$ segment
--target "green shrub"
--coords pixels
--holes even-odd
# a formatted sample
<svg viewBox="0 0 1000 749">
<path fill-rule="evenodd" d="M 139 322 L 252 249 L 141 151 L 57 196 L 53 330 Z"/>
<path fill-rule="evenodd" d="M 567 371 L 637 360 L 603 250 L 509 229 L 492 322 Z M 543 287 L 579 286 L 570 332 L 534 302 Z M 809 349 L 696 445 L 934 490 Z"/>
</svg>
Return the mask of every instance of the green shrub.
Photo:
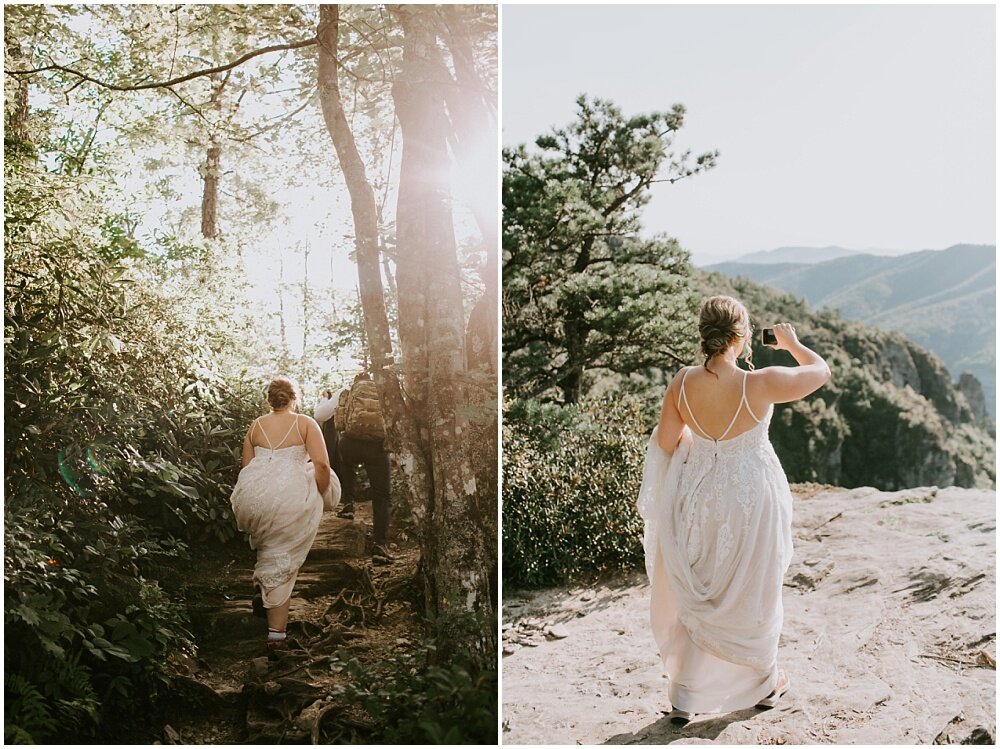
<svg viewBox="0 0 1000 749">
<path fill-rule="evenodd" d="M 366 743 L 404 744 L 494 744 L 497 740 L 497 715 L 498 685 L 495 648 L 470 645 L 482 641 L 483 633 L 495 631 L 495 620 L 463 612 L 447 614 L 431 622 L 430 633 L 415 651 L 372 665 L 363 665 L 355 659 L 344 660 L 340 653 L 333 667 L 349 677 L 349 681 L 335 693 L 348 703 L 360 706 L 371 719 L 372 735 L 363 737 Z M 486 641 L 494 639 L 487 634 Z"/>
<path fill-rule="evenodd" d="M 506 583 L 531 587 L 559 584 L 585 574 L 632 568 L 642 565 L 642 522 L 634 506 L 641 482 L 645 447 L 652 427 L 644 424 L 639 404 L 632 401 L 607 399 L 572 407 L 517 400 L 505 408 L 503 434 L 503 574 Z"/>
<path fill-rule="evenodd" d="M 240 378 L 224 378 L 216 373 L 227 345 L 225 337 L 212 334 L 219 322 L 203 321 L 189 311 L 195 305 L 165 293 L 155 281 L 158 268 L 122 230 L 123 218 L 109 213 L 84 180 L 46 173 L 31 162 L 5 160 L 5 393 L 4 564 L 5 740 L 21 743 L 92 737 L 101 726 L 105 737 L 146 716 L 165 680 L 165 654 L 189 646 L 185 612 L 157 582 L 164 568 L 186 555 L 188 541 L 227 540 L 235 534 L 228 497 L 236 475 L 241 438 L 259 399 Z"/>
</svg>

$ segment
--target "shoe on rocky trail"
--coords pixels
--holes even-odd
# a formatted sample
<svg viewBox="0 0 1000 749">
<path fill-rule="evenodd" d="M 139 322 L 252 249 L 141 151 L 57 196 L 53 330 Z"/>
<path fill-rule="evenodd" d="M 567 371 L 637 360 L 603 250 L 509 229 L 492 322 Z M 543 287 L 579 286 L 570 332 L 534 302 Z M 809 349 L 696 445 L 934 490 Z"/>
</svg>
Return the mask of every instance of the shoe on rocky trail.
<svg viewBox="0 0 1000 749">
<path fill-rule="evenodd" d="M 386 546 L 380 544 L 376 544 L 373 549 L 372 560 L 374 564 L 387 565 L 391 564 L 395 561 L 395 557 L 391 553 Z"/>
</svg>

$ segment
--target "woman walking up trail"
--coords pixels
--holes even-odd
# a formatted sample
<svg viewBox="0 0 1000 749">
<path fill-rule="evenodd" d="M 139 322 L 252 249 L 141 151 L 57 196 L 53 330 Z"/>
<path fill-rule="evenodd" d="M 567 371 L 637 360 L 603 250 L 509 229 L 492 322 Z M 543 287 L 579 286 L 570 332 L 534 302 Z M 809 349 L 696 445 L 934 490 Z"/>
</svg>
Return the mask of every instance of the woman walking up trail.
<svg viewBox="0 0 1000 749">
<path fill-rule="evenodd" d="M 787 675 L 778 668 L 777 651 L 783 616 L 781 596 L 783 577 L 792 556 L 791 518 L 792 499 L 787 480 L 767 435 L 774 404 L 793 401 L 811 394 L 829 380 L 831 371 L 823 359 L 798 341 L 791 324 L 775 325 L 773 348 L 789 351 L 798 367 L 773 366 L 753 371 L 750 347 L 752 328 L 747 308 L 731 297 L 715 296 L 704 302 L 699 325 L 704 365 L 683 368 L 666 390 L 659 423 L 650 440 L 638 504 L 646 525 L 645 541 L 646 565 L 651 584 L 650 616 L 653 633 L 668 675 L 672 722 L 685 724 L 694 714 L 728 712 L 755 706 L 773 707 L 790 684 Z M 750 371 L 737 366 L 743 351 Z"/>
<path fill-rule="evenodd" d="M 251 548 L 258 550 L 253 580 L 258 592 L 254 599 L 254 614 L 268 618 L 267 646 L 271 650 L 284 641 L 291 596 L 298 572 L 312 546 L 324 508 L 332 509 L 340 499 L 340 485 L 336 475 L 331 473 L 326 447 L 320 427 L 312 418 L 294 412 L 300 398 L 296 384 L 287 378 L 277 376 L 266 390 L 271 413 L 254 420 L 243 443 L 242 468 L 230 499 L 239 529 L 249 534 Z"/>
</svg>

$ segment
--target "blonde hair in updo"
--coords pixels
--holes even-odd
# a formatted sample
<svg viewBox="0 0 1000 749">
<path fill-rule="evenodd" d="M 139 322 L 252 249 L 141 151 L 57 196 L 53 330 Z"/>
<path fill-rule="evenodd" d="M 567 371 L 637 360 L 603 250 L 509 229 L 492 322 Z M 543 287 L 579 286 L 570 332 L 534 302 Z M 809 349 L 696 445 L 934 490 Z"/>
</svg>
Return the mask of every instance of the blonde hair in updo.
<svg viewBox="0 0 1000 749">
<path fill-rule="evenodd" d="M 701 339 L 701 351 L 705 358 L 703 365 L 709 372 L 708 363 L 712 357 L 725 351 L 735 339 L 742 337 L 749 341 L 752 327 L 749 314 L 743 303 L 732 297 L 719 295 L 708 298 L 702 308 L 699 321 L 699 332 Z M 746 358 L 750 371 L 754 369 L 752 361 L 752 346 Z"/>
<path fill-rule="evenodd" d="M 272 379 L 268 386 L 266 393 L 268 402 L 272 409 L 279 410 L 284 408 L 294 401 L 300 400 L 299 387 L 295 381 L 286 377 L 280 376 Z"/>
</svg>

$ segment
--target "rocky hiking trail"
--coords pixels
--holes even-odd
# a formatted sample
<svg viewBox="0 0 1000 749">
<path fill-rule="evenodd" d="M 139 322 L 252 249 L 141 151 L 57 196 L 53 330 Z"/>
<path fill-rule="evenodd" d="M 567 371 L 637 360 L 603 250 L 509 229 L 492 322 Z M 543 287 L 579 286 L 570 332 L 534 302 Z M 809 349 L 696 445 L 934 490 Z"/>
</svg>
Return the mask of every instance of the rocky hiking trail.
<svg viewBox="0 0 1000 749">
<path fill-rule="evenodd" d="M 389 659 L 413 645 L 421 624 L 412 604 L 419 595 L 414 582 L 419 554 L 396 532 L 395 563 L 385 566 L 373 565 L 366 536 L 370 523 L 370 503 L 358 504 L 356 519 L 350 522 L 325 512 L 314 545 L 300 572 L 293 594 L 286 647 L 270 659 L 265 647 L 266 621 L 251 615 L 253 553 L 248 547 L 233 560 L 234 545 L 226 546 L 227 557 L 213 556 L 195 561 L 185 573 L 187 601 L 197 654 L 175 657 L 171 709 L 138 741 L 163 744 L 316 743 L 343 743 L 363 738 L 368 727 L 364 711 L 338 702 L 331 692 L 346 681 L 337 654 L 366 663 Z"/>
<path fill-rule="evenodd" d="M 666 718 L 666 682 L 648 626 L 648 587 L 644 573 L 619 576 L 594 584 L 505 596 L 503 611 L 503 744 L 639 744 L 996 743 L 995 492 L 990 490 L 920 488 L 895 492 L 796 485 L 793 527 L 796 554 L 785 578 L 785 616 L 778 660 L 791 679 L 791 689 L 772 711 L 747 710 L 674 727 Z"/>
</svg>

